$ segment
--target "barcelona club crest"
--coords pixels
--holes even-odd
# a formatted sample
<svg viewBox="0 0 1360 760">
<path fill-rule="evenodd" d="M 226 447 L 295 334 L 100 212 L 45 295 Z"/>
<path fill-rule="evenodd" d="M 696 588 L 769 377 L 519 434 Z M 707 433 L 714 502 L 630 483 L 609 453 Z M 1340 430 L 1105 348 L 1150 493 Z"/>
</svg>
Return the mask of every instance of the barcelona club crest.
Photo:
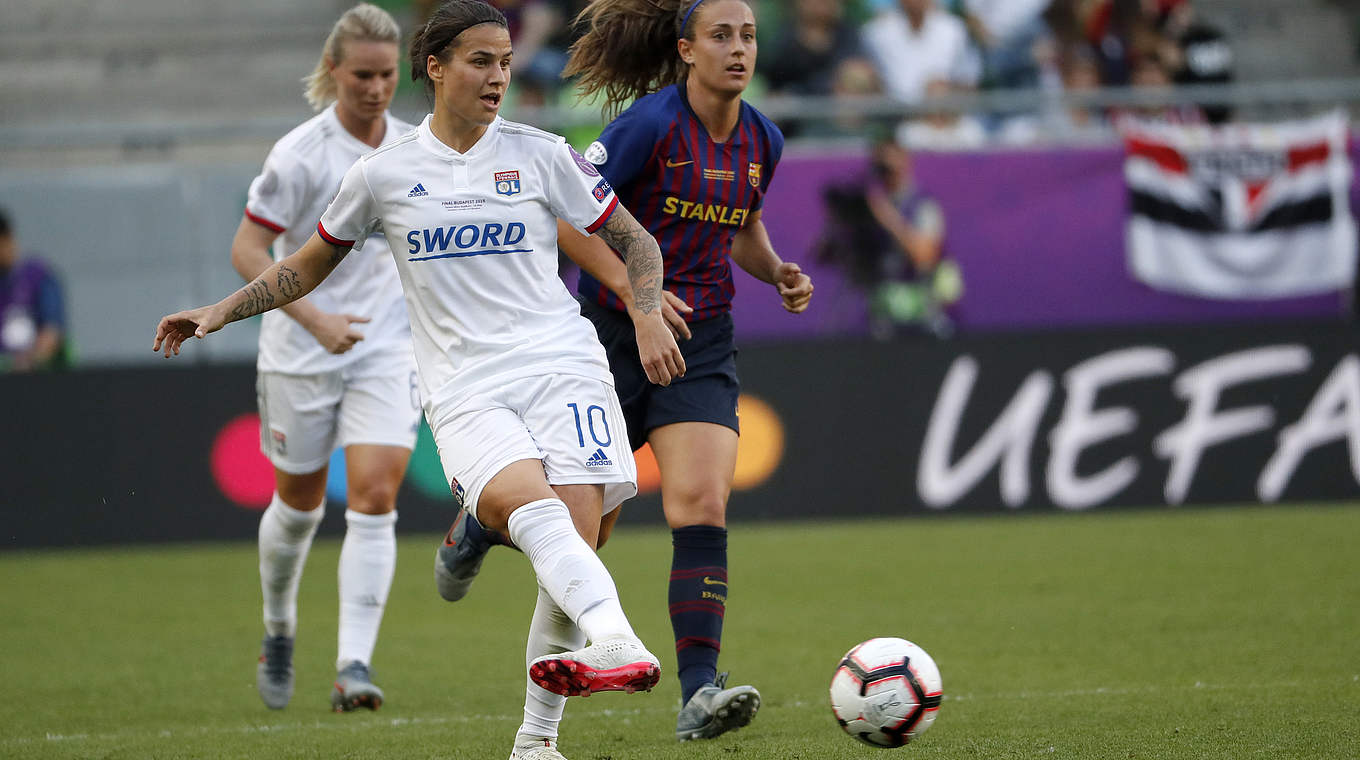
<svg viewBox="0 0 1360 760">
<path fill-rule="evenodd" d="M 520 179 L 518 171 L 505 171 L 494 173 L 495 189 L 496 193 L 505 196 L 513 196 L 521 191 Z"/>
<path fill-rule="evenodd" d="M 761 175 L 762 165 L 759 163 L 748 163 L 748 180 L 753 188 L 759 188 L 761 181 Z"/>
</svg>

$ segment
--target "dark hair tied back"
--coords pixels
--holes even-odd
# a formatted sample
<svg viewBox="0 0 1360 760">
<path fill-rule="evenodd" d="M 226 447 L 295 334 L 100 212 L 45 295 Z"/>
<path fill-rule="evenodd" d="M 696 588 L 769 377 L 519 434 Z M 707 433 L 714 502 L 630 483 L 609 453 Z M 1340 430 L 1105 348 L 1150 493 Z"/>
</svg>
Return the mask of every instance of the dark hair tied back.
<svg viewBox="0 0 1360 760">
<path fill-rule="evenodd" d="M 439 61 L 446 61 L 449 47 L 461 33 L 469 28 L 485 23 L 493 23 L 505 28 L 509 27 L 503 13 L 483 0 L 449 0 L 438 7 L 427 22 L 415 32 L 410 45 L 411 81 L 425 80 L 427 91 L 433 87 L 428 79 L 427 64 L 429 56 L 434 55 Z"/>
<path fill-rule="evenodd" d="M 698 22 L 706 0 L 592 0 L 573 22 L 583 33 L 572 46 L 563 78 L 575 78 L 579 90 L 587 97 L 603 92 L 605 112 L 616 113 L 629 101 L 665 87 L 685 81 L 689 68 L 680 58 L 677 49 L 677 38 L 694 40 L 694 27 Z"/>
</svg>

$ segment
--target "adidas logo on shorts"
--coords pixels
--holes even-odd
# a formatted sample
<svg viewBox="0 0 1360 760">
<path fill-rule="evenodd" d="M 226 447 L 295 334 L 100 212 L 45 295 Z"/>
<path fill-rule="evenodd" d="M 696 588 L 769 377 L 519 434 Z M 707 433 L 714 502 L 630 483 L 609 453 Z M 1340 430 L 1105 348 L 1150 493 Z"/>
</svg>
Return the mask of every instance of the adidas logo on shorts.
<svg viewBox="0 0 1360 760">
<path fill-rule="evenodd" d="M 588 467 L 593 467 L 612 466 L 613 463 L 602 450 L 598 449 L 586 460 L 585 465 Z"/>
</svg>

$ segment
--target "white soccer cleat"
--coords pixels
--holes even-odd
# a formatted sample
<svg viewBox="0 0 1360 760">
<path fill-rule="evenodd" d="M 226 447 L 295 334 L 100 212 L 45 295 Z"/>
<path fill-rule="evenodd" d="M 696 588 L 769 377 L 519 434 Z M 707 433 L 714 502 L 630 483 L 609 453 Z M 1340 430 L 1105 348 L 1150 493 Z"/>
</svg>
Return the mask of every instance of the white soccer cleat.
<svg viewBox="0 0 1360 760">
<path fill-rule="evenodd" d="M 660 680 L 660 663 L 637 639 L 619 637 L 603 639 L 579 650 L 539 657 L 530 664 L 529 674 L 534 683 L 551 692 L 565 696 L 588 696 L 592 693 L 603 691 L 650 691 Z"/>
<path fill-rule="evenodd" d="M 557 749 L 555 739 L 533 737 L 518 733 L 509 760 L 567 760 Z"/>
</svg>

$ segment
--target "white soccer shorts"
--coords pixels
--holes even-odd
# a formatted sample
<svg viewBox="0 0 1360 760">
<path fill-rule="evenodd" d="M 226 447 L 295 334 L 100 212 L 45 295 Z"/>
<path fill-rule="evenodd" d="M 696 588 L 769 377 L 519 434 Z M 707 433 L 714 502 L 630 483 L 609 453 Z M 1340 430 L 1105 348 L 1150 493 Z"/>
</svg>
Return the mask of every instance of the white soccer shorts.
<svg viewBox="0 0 1360 760">
<path fill-rule="evenodd" d="M 356 445 L 385 445 L 414 449 L 421 413 L 414 360 L 408 349 L 403 352 L 380 352 L 339 370 L 321 374 L 301 375 L 261 372 L 257 378 L 257 399 L 261 423 L 261 450 L 276 468 L 290 474 L 305 474 L 318 471 L 327 464 L 334 449 Z"/>
<path fill-rule="evenodd" d="M 441 462 L 457 502 L 475 516 L 480 492 L 495 475 L 513 462 L 528 459 L 542 460 L 549 485 L 604 484 L 604 510 L 606 514 L 637 493 L 637 473 L 621 410 L 613 386 L 599 380 L 576 375 L 556 374 L 514 380 L 489 390 L 473 393 L 448 410 L 440 410 L 431 426 Z"/>
</svg>

